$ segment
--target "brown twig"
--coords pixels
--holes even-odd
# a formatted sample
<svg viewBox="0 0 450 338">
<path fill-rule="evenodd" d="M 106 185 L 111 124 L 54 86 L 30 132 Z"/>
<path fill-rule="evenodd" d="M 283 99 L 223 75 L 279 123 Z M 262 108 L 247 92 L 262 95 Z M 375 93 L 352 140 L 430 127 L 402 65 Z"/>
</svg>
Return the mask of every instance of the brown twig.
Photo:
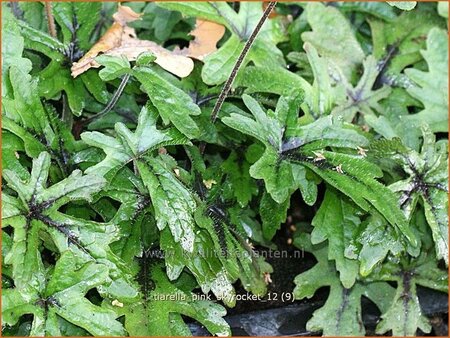
<svg viewBox="0 0 450 338">
<path fill-rule="evenodd" d="M 54 17 L 52 11 L 52 3 L 49 1 L 45 1 L 44 3 L 46 15 L 47 17 L 47 21 L 49 33 L 53 38 L 56 38 L 57 36 L 55 22 Z"/>
<path fill-rule="evenodd" d="M 227 95 L 230 90 L 233 83 L 236 77 L 238 71 L 256 38 L 260 30 L 277 3 L 277 1 L 271 1 L 266 8 L 264 12 L 249 38 L 246 42 L 231 72 L 231 73 L 224 86 L 215 105 L 211 114 L 211 122 L 215 123 L 219 112 Z"/>
<path fill-rule="evenodd" d="M 244 60 L 255 40 L 260 30 L 267 19 L 276 5 L 278 1 L 271 1 L 264 10 L 263 14 L 245 44 L 227 80 L 222 89 L 217 101 L 216 102 L 211 114 L 211 122 L 214 124 L 218 116 L 220 110 L 230 90 L 240 68 Z M 203 154 L 205 150 L 206 144 L 202 142 L 199 147 L 200 153 Z"/>
</svg>

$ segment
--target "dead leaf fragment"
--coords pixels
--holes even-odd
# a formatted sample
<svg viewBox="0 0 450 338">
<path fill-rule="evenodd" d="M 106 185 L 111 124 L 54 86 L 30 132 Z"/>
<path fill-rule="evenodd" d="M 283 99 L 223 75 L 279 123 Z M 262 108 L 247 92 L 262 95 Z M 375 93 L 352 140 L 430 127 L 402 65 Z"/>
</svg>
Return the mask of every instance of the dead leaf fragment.
<svg viewBox="0 0 450 338">
<path fill-rule="evenodd" d="M 120 25 L 125 26 L 128 22 L 132 22 L 137 20 L 140 19 L 143 14 L 134 12 L 131 8 L 127 6 L 123 6 L 119 4 L 118 11 L 112 15 L 115 22 L 119 23 Z"/>
<path fill-rule="evenodd" d="M 269 284 L 273 282 L 272 281 L 270 273 L 266 272 L 264 272 L 264 278 L 265 284 Z"/>
<path fill-rule="evenodd" d="M 206 56 L 217 50 L 216 45 L 218 41 L 222 38 L 225 32 L 225 26 L 209 21 L 203 20 L 196 20 L 196 26 L 194 30 L 189 33 L 196 38 L 194 40 L 190 41 L 188 49 L 187 56 L 195 58 L 199 60 L 203 60 Z"/>
<path fill-rule="evenodd" d="M 116 299 L 114 299 L 111 304 L 114 306 L 122 308 L 122 307 L 125 305 Z"/>
<path fill-rule="evenodd" d="M 189 58 L 181 53 L 179 49 L 172 52 L 160 46 L 156 43 L 152 41 L 138 39 L 134 29 L 127 26 L 127 23 L 140 19 L 142 14 L 136 13 L 129 7 L 125 6 L 119 6 L 118 11 L 113 15 L 114 23 L 99 40 L 78 62 L 74 62 L 71 68 L 72 76 L 76 77 L 91 68 L 97 68 L 101 66 L 95 61 L 95 57 L 102 53 L 102 54 L 114 56 L 124 56 L 130 61 L 136 60 L 139 55 L 144 52 L 152 52 L 156 57 L 155 63 L 156 63 L 166 70 L 180 77 L 186 77 L 192 72 L 194 65 L 193 61 Z"/>
</svg>

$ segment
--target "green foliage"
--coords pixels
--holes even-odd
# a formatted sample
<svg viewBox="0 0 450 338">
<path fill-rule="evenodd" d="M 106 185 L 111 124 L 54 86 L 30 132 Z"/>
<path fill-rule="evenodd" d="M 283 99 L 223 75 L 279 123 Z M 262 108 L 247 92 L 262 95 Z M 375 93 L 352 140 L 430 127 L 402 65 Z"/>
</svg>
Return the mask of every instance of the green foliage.
<svg viewBox="0 0 450 338">
<path fill-rule="evenodd" d="M 306 6 L 306 18 L 312 29 L 312 33 L 308 31 L 302 34 L 303 41 L 311 43 L 318 51 L 321 55 L 325 57 L 331 62 L 337 65 L 347 77 L 351 77 L 357 65 L 361 63 L 364 57 L 364 53 L 354 34 L 351 25 L 341 13 L 335 8 L 326 6 L 320 3 L 312 2 Z"/>
<path fill-rule="evenodd" d="M 246 42 L 264 11 L 262 2 L 184 2 L 126 3 L 134 10 L 143 12 L 142 19 L 131 23 L 138 35 L 182 54 L 196 19 L 209 20 L 224 25 L 227 31 L 215 50 L 202 61 L 196 60 L 193 72 L 181 80 L 158 66 L 152 53 L 142 53 L 137 60 L 101 55 L 95 59 L 100 65 L 72 79 L 70 69 L 109 28 L 118 5 L 112 3 L 54 2 L 52 10 L 56 26 L 56 38 L 49 35 L 44 5 L 38 1 L 2 4 L 2 322 L 4 335 L 95 336 L 179 336 L 191 334 L 186 317 L 198 322 L 214 335 L 231 335 L 230 328 L 224 318 L 227 309 L 236 305 L 236 295 L 244 290 L 258 296 L 266 295 L 271 274 L 279 265 L 270 266 L 258 252 L 261 247 L 273 249 L 281 242 L 285 223 L 296 229 L 294 245 L 315 255 L 317 264 L 295 278 L 295 299 L 312 298 L 322 286 L 330 290 L 324 305 L 315 311 L 307 324 L 307 330 L 333 336 L 365 335 L 361 297 L 369 298 L 381 312 L 375 334 L 411 335 L 432 330 L 428 319 L 422 314 L 417 286 L 448 292 L 448 236 L 448 43 L 445 8 L 432 3 L 400 4 L 361 2 L 324 4 L 318 3 L 279 3 L 277 16 L 269 18 L 252 44 L 215 123 L 211 123 L 211 111 Z"/>
<path fill-rule="evenodd" d="M 448 59 L 448 36 L 445 31 L 434 27 L 428 34 L 427 39 L 427 50 L 421 52 L 428 65 L 428 72 L 412 69 L 405 70 L 406 75 L 417 85 L 408 89 L 408 93 L 423 103 L 425 109 L 409 117 L 415 121 L 423 121 L 429 125 L 433 132 L 444 132 L 448 131 L 448 96 Z M 436 91 L 440 91 L 438 96 L 440 100 L 430 99 L 435 96 Z"/>
<path fill-rule="evenodd" d="M 240 8 L 237 13 L 226 3 L 217 2 L 195 3 L 165 2 L 158 4 L 164 8 L 180 11 L 182 13 L 202 19 L 205 19 L 225 25 L 229 30 L 231 35 L 227 41 L 215 52 L 206 57 L 202 71 L 202 80 L 209 85 L 216 85 L 225 82 L 231 71 L 246 41 L 250 36 L 254 27 L 263 13 L 263 9 L 260 3 L 256 2 L 244 2 L 240 3 Z M 243 64 L 245 64 L 251 61 L 257 66 L 263 66 L 267 68 L 271 68 L 286 65 L 281 51 L 276 46 L 283 38 L 280 28 L 280 25 L 275 19 L 266 23 L 252 47 Z"/>
</svg>

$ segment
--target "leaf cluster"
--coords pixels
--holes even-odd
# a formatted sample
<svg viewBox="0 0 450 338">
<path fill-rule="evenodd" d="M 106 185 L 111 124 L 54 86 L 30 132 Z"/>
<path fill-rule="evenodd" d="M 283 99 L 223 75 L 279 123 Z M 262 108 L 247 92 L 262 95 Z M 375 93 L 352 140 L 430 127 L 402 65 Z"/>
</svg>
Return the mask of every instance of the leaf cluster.
<svg viewBox="0 0 450 338">
<path fill-rule="evenodd" d="M 140 38 L 155 41 L 169 49 L 187 45 L 196 19 L 213 21 L 227 28 L 217 50 L 196 63 L 193 72 L 183 80 L 158 67 L 152 54 L 144 53 L 131 63 L 125 58 L 100 55 L 95 59 L 101 66 L 72 79 L 70 69 L 106 31 L 118 6 L 112 3 L 54 2 L 52 11 L 58 35 L 50 36 L 41 2 L 21 2 L 2 6 L 2 314 L 4 335 L 74 336 L 91 335 L 118 336 L 191 335 L 185 317 L 201 322 L 212 335 L 231 335 L 224 307 L 235 307 L 238 288 L 264 297 L 273 269 L 256 251 L 273 245 L 296 207 L 313 217 L 293 221 L 297 226 L 293 245 L 312 253 L 318 264 L 295 278 L 295 299 L 311 298 L 321 286 L 331 288 L 326 303 L 309 318 L 306 329 L 326 335 L 365 335 L 360 297 L 368 297 L 381 312 L 376 334 L 411 335 L 432 330 L 428 319 L 421 313 L 417 285 L 447 292 L 448 240 L 448 34 L 442 6 L 435 3 L 404 4 L 394 7 L 386 3 L 338 3 L 327 6 L 319 2 L 278 4 L 277 13 L 264 24 L 243 63 L 215 124 L 210 119 L 215 101 L 264 9 L 261 2 L 186 2 L 127 3 L 133 10 L 143 12 L 142 20 L 131 23 Z M 215 301 L 199 300 L 199 295 L 211 295 Z"/>
</svg>

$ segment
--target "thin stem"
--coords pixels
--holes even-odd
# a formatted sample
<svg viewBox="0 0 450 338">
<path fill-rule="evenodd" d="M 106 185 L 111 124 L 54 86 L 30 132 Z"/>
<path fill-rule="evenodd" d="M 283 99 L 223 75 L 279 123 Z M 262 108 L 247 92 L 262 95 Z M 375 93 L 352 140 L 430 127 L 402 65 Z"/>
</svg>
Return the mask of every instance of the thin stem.
<svg viewBox="0 0 450 338">
<path fill-rule="evenodd" d="M 83 123 L 85 125 L 97 119 L 111 111 L 114 107 L 119 99 L 130 77 L 130 74 L 125 74 L 119 86 L 111 99 L 103 110 L 96 114 L 84 120 Z"/>
<path fill-rule="evenodd" d="M 218 114 L 229 92 L 236 77 L 240 67 L 254 42 L 260 30 L 272 11 L 275 7 L 278 1 L 271 1 L 265 9 L 264 12 L 249 38 L 246 42 L 226 82 L 223 87 L 218 99 L 216 102 L 211 114 L 211 122 L 214 124 L 218 116 Z M 199 146 L 200 153 L 204 154 L 206 145 L 203 141 Z"/>
<path fill-rule="evenodd" d="M 55 23 L 54 18 L 52 11 L 52 6 L 51 2 L 47 1 L 44 2 L 44 3 L 46 15 L 47 17 L 47 21 L 49 33 L 53 38 L 56 38 L 57 36 Z"/>
<path fill-rule="evenodd" d="M 215 123 L 219 112 L 227 95 L 230 90 L 233 83 L 236 77 L 238 71 L 256 38 L 260 30 L 277 3 L 277 1 L 271 1 L 265 10 L 259 21 L 248 39 L 245 44 L 242 51 L 239 56 L 231 72 L 231 73 L 224 86 L 215 105 L 211 114 L 211 119 L 212 123 Z"/>
</svg>

